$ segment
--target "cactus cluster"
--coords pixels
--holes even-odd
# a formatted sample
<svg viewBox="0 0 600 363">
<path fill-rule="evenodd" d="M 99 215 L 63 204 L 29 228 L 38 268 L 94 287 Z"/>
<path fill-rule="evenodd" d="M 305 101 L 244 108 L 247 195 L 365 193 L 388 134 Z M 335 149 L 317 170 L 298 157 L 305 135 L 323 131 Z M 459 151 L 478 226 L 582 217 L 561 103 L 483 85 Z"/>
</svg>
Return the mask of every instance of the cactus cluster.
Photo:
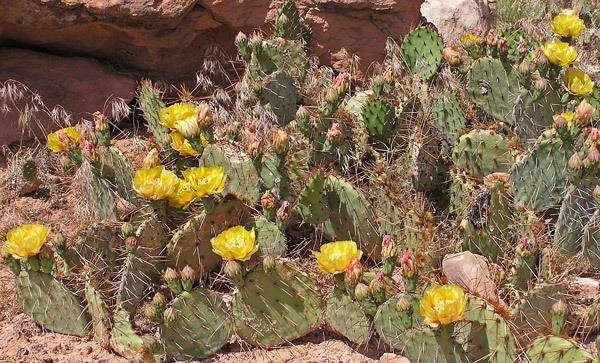
<svg viewBox="0 0 600 363">
<path fill-rule="evenodd" d="M 54 332 L 83 336 L 89 334 L 132 361 L 154 362 L 165 356 L 180 360 L 202 359 L 217 352 L 235 336 L 252 345 L 266 348 L 287 344 L 318 329 L 328 329 L 359 345 L 378 338 L 414 362 L 585 362 L 598 360 L 576 342 L 571 309 L 559 266 L 574 260 L 593 273 L 600 267 L 600 168 L 599 93 L 596 86 L 583 76 L 577 86 L 568 78 L 573 66 L 558 63 L 562 50 L 536 40 L 519 28 L 503 28 L 462 36 L 462 45 L 444 45 L 438 33 L 422 26 L 407 34 L 400 44 L 388 43 L 386 61 L 373 67 L 371 79 L 363 80 L 319 66 L 306 55 L 310 32 L 293 0 L 285 0 L 274 21 L 274 35 L 239 33 L 235 43 L 246 72 L 226 95 L 221 88 L 201 102 L 187 93 L 178 103 L 168 104 L 150 81 L 140 83 L 139 103 L 154 145 L 139 170 L 112 144 L 104 115 L 95 114 L 94 127 L 61 130 L 49 137 L 49 146 L 68 161 L 97 220 L 73 242 L 39 227 L 16 228 L 7 234 L 2 255 L 15 274 L 19 302 L 36 323 Z M 463 250 L 475 253 L 491 263 L 497 298 L 492 301 L 468 284 L 438 286 L 440 261 L 445 254 Z M 26 180 L 37 183 L 43 176 L 28 162 L 21 171 Z M 600 327 L 590 323 L 586 332 L 597 331 Z"/>
</svg>

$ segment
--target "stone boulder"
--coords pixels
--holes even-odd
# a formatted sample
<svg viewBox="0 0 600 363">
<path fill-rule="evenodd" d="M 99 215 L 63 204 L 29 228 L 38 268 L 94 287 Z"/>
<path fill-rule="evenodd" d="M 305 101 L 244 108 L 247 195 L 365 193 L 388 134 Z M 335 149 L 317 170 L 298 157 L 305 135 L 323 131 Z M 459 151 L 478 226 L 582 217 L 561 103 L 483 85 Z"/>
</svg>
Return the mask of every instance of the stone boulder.
<svg viewBox="0 0 600 363">
<path fill-rule="evenodd" d="M 31 46 L 61 54 L 93 57 L 102 59 L 143 76 L 173 80 L 195 79 L 194 74 L 201 69 L 203 60 L 213 55 L 220 59 L 235 58 L 234 39 L 239 30 L 249 32 L 257 27 L 271 33 L 271 22 L 282 0 L 29 0 L 0 0 L 0 37 L 4 43 Z M 420 21 L 419 0 L 298 0 L 297 4 L 313 30 L 314 38 L 311 49 L 324 63 L 344 67 L 348 58 L 355 54 L 361 57 L 361 65 L 364 70 L 374 61 L 383 58 L 386 37 L 399 38 Z"/>
<path fill-rule="evenodd" d="M 487 4 L 487 0 L 425 0 L 421 6 L 421 12 L 427 21 L 435 25 L 442 36 L 446 44 L 451 44 L 456 42 L 462 34 L 469 33 L 474 33 L 480 30 L 488 31 L 489 27 L 489 22 L 490 12 Z"/>
<path fill-rule="evenodd" d="M 118 97 L 130 102 L 135 95 L 136 82 L 131 76 L 119 74 L 109 67 L 93 59 L 74 57 L 61 57 L 27 50 L 10 48 L 0 48 L 0 89 L 4 89 L 0 96 L 0 145 L 29 140 L 34 134 L 41 137 L 60 126 L 43 109 L 35 94 L 39 95 L 47 109 L 51 110 L 56 106 L 61 106 L 69 113 L 75 122 L 84 117 L 91 119 L 91 113 L 104 110 L 111 98 Z M 20 128 L 18 109 L 24 110 L 29 106 L 34 115 L 29 128 Z M 29 88 L 30 92 L 20 86 L 9 90 L 12 79 Z M 13 96 L 20 92 L 24 95 L 19 99 Z M 5 105 L 10 111 L 5 112 Z"/>
</svg>

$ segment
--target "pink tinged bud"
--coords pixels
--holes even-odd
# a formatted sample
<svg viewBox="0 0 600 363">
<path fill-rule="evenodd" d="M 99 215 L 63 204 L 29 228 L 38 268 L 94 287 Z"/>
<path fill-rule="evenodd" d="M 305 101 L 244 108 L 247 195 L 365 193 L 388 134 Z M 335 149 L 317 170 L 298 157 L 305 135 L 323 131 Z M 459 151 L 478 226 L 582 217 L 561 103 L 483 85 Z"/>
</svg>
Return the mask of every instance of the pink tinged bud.
<svg viewBox="0 0 600 363">
<path fill-rule="evenodd" d="M 333 83 L 333 88 L 337 93 L 340 96 L 344 95 L 348 90 L 349 89 L 350 79 L 350 74 L 346 72 L 341 72 L 343 73 L 338 74 Z"/>
<path fill-rule="evenodd" d="M 326 136 L 328 141 L 333 144 L 337 144 L 341 142 L 342 138 L 342 132 L 340 123 L 335 122 L 327 132 Z"/>
<path fill-rule="evenodd" d="M 87 140 L 84 140 L 83 143 L 82 149 L 82 153 L 85 158 L 89 160 L 95 160 L 96 158 L 96 152 L 94 144 Z"/>
<path fill-rule="evenodd" d="M 405 251 L 400 259 L 401 271 L 403 277 L 413 277 L 416 273 L 416 269 L 415 258 L 411 251 Z"/>
<path fill-rule="evenodd" d="M 445 48 L 444 47 L 442 54 L 445 61 L 452 66 L 456 66 L 460 65 L 461 61 L 461 57 L 458 46 L 450 46 Z"/>
<path fill-rule="evenodd" d="M 362 277 L 363 273 L 363 267 L 359 259 L 353 258 L 346 269 L 345 274 L 345 280 L 346 284 L 354 286 L 359 282 Z"/>
<path fill-rule="evenodd" d="M 597 147 L 595 146 L 591 146 L 589 150 L 587 156 L 585 161 L 584 159 L 584 167 L 588 167 L 592 166 L 596 164 L 600 161 L 600 153 Z"/>
<path fill-rule="evenodd" d="M 262 140 L 259 136 L 256 136 L 252 137 L 248 144 L 247 149 L 247 153 L 252 159 L 256 158 L 262 154 Z"/>
<path fill-rule="evenodd" d="M 207 102 L 202 101 L 198 106 L 198 108 L 197 121 L 200 128 L 206 130 L 212 128 L 213 124 L 213 116 L 209 106 Z"/>
<path fill-rule="evenodd" d="M 521 38 L 517 46 L 517 51 L 522 54 L 527 52 L 528 50 L 525 44 L 525 42 L 523 38 Z"/>
<path fill-rule="evenodd" d="M 575 110 L 573 120 L 574 118 L 574 122 L 580 125 L 585 126 L 591 119 L 595 110 L 593 106 L 588 102 L 584 99 L 577 107 Z"/>
<path fill-rule="evenodd" d="M 381 272 L 377 272 L 370 284 L 369 287 L 372 293 L 376 293 L 383 292 L 385 289 L 385 277 L 383 273 Z"/>
<path fill-rule="evenodd" d="M 502 50 L 503 49 L 504 49 L 507 43 L 507 42 L 506 38 L 500 38 L 497 42 L 497 47 Z"/>
<path fill-rule="evenodd" d="M 273 132 L 273 141 L 272 146 L 275 153 L 280 155 L 288 153 L 289 147 L 289 136 L 283 129 L 278 129 Z"/>
<path fill-rule="evenodd" d="M 516 251 L 518 255 L 525 257 L 529 256 L 531 253 L 530 246 L 531 248 L 531 240 L 526 236 L 521 236 L 517 245 Z"/>
<path fill-rule="evenodd" d="M 277 210 L 276 215 L 277 220 L 282 221 L 286 221 L 288 220 L 290 216 L 291 206 L 290 202 L 286 200 L 284 200 L 281 205 L 279 209 Z"/>
<path fill-rule="evenodd" d="M 498 37 L 496 31 L 493 29 L 491 29 L 488 33 L 486 39 L 486 43 L 493 46 L 497 44 L 498 42 Z"/>
<path fill-rule="evenodd" d="M 272 209 L 276 208 L 277 204 L 277 200 L 275 196 L 271 193 L 267 191 L 262 195 L 261 200 L 261 206 L 265 209 Z"/>
<path fill-rule="evenodd" d="M 575 152 L 570 158 L 568 162 L 568 167 L 572 170 L 580 170 L 583 166 L 583 162 L 578 152 Z"/>
<path fill-rule="evenodd" d="M 591 128 L 588 135 L 586 140 L 586 144 L 589 146 L 596 146 L 596 147 L 600 146 L 600 130 L 596 128 Z"/>
<path fill-rule="evenodd" d="M 309 116 L 309 112 L 307 108 L 303 105 L 301 105 L 298 109 L 296 113 L 296 118 L 298 119 L 307 120 Z"/>
<path fill-rule="evenodd" d="M 246 121 L 244 125 L 244 128 L 246 132 L 250 134 L 254 134 L 256 131 L 256 126 L 254 121 Z"/>
<path fill-rule="evenodd" d="M 396 248 L 395 243 L 391 236 L 387 235 L 385 235 L 384 237 L 383 235 L 382 245 L 382 249 L 381 253 L 383 258 L 386 259 L 392 258 L 396 256 Z"/>
<path fill-rule="evenodd" d="M 544 64 L 548 63 L 548 60 L 543 53 L 541 49 L 542 48 L 538 48 L 535 53 L 532 59 L 532 62 L 535 64 Z"/>
</svg>

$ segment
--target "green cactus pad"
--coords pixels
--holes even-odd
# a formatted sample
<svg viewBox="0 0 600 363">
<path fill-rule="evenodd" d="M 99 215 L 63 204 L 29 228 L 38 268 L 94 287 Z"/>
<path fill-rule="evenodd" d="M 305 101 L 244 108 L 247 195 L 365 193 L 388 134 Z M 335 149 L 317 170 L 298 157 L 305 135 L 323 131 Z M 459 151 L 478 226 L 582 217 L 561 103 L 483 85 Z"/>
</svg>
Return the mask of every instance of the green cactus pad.
<svg viewBox="0 0 600 363">
<path fill-rule="evenodd" d="M 146 255 L 142 248 L 135 248 L 128 253 L 122 266 L 120 282 L 116 298 L 116 305 L 133 315 L 139 306 L 141 301 L 144 297 L 144 293 L 148 287 L 152 284 L 153 279 L 156 275 L 155 265 L 160 260 Z"/>
<path fill-rule="evenodd" d="M 98 170 L 86 161 L 85 161 L 78 170 L 75 179 L 83 191 L 84 196 L 88 204 L 93 208 L 95 215 L 98 220 L 109 220 L 118 221 L 118 215 L 112 189 L 109 181 L 101 177 Z"/>
<path fill-rule="evenodd" d="M 249 158 L 227 143 L 222 143 L 218 145 L 214 144 L 208 145 L 205 149 L 199 162 L 200 166 L 209 167 L 222 166 L 227 177 L 227 181 L 222 194 L 227 195 L 231 194 L 242 200 L 248 200 L 256 204 L 260 197 L 260 184 L 259 175 L 253 163 Z"/>
<path fill-rule="evenodd" d="M 149 363 L 155 362 L 153 353 L 155 340 L 150 337 L 142 337 L 136 332 L 131 322 L 127 311 L 118 308 L 113 315 L 113 324 L 110 341 L 112 349 L 121 356 L 126 357 L 129 361 Z"/>
<path fill-rule="evenodd" d="M 528 208 L 540 212 L 552 207 L 560 205 L 568 182 L 568 175 L 567 164 L 571 153 L 559 138 L 543 134 L 534 149 L 519 162 L 515 164 L 511 172 L 511 180 L 515 206 Z"/>
<path fill-rule="evenodd" d="M 516 361 L 517 357 L 517 349 L 515 339 L 507 322 L 500 316 L 494 312 L 493 307 L 487 304 L 483 299 L 471 296 L 469 298 L 467 307 L 465 310 L 465 321 L 472 322 L 468 336 L 467 353 L 472 361 L 488 361 L 491 363 L 511 363 Z"/>
<path fill-rule="evenodd" d="M 400 295 L 397 297 L 392 297 L 384 303 L 380 305 L 374 318 L 374 325 L 377 332 L 382 339 L 388 344 L 393 347 L 400 349 L 405 346 L 406 342 L 399 340 L 405 337 L 401 334 L 417 326 L 424 320 L 419 311 L 420 299 L 417 295 Z M 400 298 L 407 299 L 412 307 L 412 311 L 406 312 L 401 312 L 397 307 L 397 303 Z"/>
<path fill-rule="evenodd" d="M 398 349 L 400 353 L 414 363 L 449 363 L 468 362 L 466 354 L 460 345 L 453 343 L 451 339 L 444 337 L 429 329 L 411 329 L 404 331 L 398 333 L 398 343 L 394 348 Z"/>
<path fill-rule="evenodd" d="M 453 145 L 464 131 L 466 126 L 466 120 L 464 114 L 456 97 L 453 93 L 447 92 L 439 95 L 432 107 L 433 119 L 435 128 L 442 134 L 445 140 L 451 145 Z"/>
<path fill-rule="evenodd" d="M 529 348 L 526 353 L 529 362 L 534 363 L 588 363 L 597 362 L 590 352 L 578 346 L 575 342 L 556 336 L 545 336 L 537 339 Z"/>
<path fill-rule="evenodd" d="M 164 126 L 161 121 L 159 116 L 160 110 L 166 107 L 165 103 L 160 98 L 157 91 L 149 81 L 143 81 L 139 90 L 139 95 L 140 107 L 143 113 L 149 129 L 153 135 L 162 152 L 168 157 L 174 153 L 171 147 L 171 139 L 169 129 Z"/>
<path fill-rule="evenodd" d="M 101 293 L 88 282 L 85 287 L 85 296 L 87 303 L 87 310 L 91 318 L 94 338 L 102 343 L 108 343 L 110 338 L 111 316 L 104 298 Z"/>
<path fill-rule="evenodd" d="M 281 38 L 274 38 L 264 41 L 258 45 L 253 47 L 247 73 L 253 81 L 260 81 L 270 74 L 279 70 L 284 71 L 292 77 L 299 79 L 303 79 L 306 75 L 308 67 L 308 59 L 305 51 L 300 41 L 291 41 Z"/>
<path fill-rule="evenodd" d="M 281 7 L 275 21 L 275 32 L 276 36 L 293 40 L 303 40 L 308 43 L 312 36 L 310 28 L 303 23 L 294 0 L 286 0 Z"/>
<path fill-rule="evenodd" d="M 558 300 L 568 301 L 569 298 L 566 287 L 558 284 L 543 284 L 529 291 L 521 301 L 516 306 L 511 313 L 516 331 L 520 332 L 519 339 L 524 342 L 529 342 L 539 335 L 547 334 L 551 333 L 552 307 Z"/>
<path fill-rule="evenodd" d="M 59 333 L 80 336 L 85 336 L 89 330 L 90 318 L 84 307 L 80 298 L 65 287 L 62 283 L 52 276 L 46 273 L 31 271 L 21 271 L 16 280 L 17 296 L 24 312 L 28 315 L 38 324 L 48 330 Z"/>
<path fill-rule="evenodd" d="M 319 225 L 327 220 L 329 213 L 329 207 L 325 199 L 324 190 L 326 180 L 322 174 L 323 173 L 317 173 L 311 180 L 310 179 L 300 194 L 298 202 L 298 212 L 305 222 L 315 225 Z"/>
<path fill-rule="evenodd" d="M 141 203 L 133 189 L 132 182 L 134 175 L 133 169 L 131 165 L 119 149 L 112 147 L 102 147 L 98 150 L 99 162 L 97 168 L 100 174 L 111 182 L 114 186 L 119 196 L 124 199 L 137 206 Z"/>
<path fill-rule="evenodd" d="M 325 311 L 325 318 L 328 325 L 333 331 L 345 337 L 356 344 L 366 344 L 370 337 L 370 321 L 362 309 L 359 303 L 355 301 L 344 291 L 337 287 L 327 296 L 327 303 Z"/>
<path fill-rule="evenodd" d="M 212 252 L 212 247 L 210 243 L 210 239 L 226 229 L 237 225 L 244 224 L 248 214 L 248 208 L 241 202 L 237 200 L 231 200 L 216 205 L 209 213 L 205 211 L 193 217 L 186 223 L 176 230 L 171 240 L 167 246 L 167 264 L 177 269 L 181 269 L 187 265 L 202 273 L 208 273 L 218 266 L 221 260 L 219 256 Z"/>
<path fill-rule="evenodd" d="M 586 225 L 583 232 L 583 250 L 584 254 L 590 263 L 594 266 L 600 266 L 600 210 L 596 210 Z"/>
<path fill-rule="evenodd" d="M 298 97 L 293 78 L 283 71 L 276 71 L 265 78 L 262 85 L 260 98 L 263 104 L 270 104 L 274 113 L 277 117 L 281 126 L 284 126 L 294 119 L 296 114 Z"/>
<path fill-rule="evenodd" d="M 240 337 L 251 344 L 263 347 L 271 347 L 281 345 L 303 336 L 314 330 L 320 325 L 322 313 L 321 302 L 315 282 L 303 274 L 291 263 L 278 262 L 273 270 L 266 272 L 261 269 L 255 269 L 245 276 L 242 285 L 237 287 L 234 295 L 233 306 L 233 313 L 236 330 Z"/>
<path fill-rule="evenodd" d="M 161 326 L 161 339 L 167 354 L 178 360 L 187 360 L 204 358 L 218 351 L 228 342 L 232 332 L 232 325 L 224 303 L 220 295 L 207 289 L 198 288 L 190 292 L 184 291 L 171 303 L 176 312 L 174 321 L 164 322 Z"/>
<path fill-rule="evenodd" d="M 350 114 L 357 120 L 363 122 L 363 108 L 367 102 L 371 99 L 374 94 L 370 89 L 366 91 L 358 92 L 348 100 L 344 106 L 344 109 Z"/>
<path fill-rule="evenodd" d="M 507 172 L 512 164 L 512 159 L 509 148 L 509 141 L 501 135 L 492 130 L 474 130 L 461 136 L 455 145 L 452 154 L 452 160 L 456 166 L 465 170 L 472 176 L 478 178 L 482 178 L 494 172 Z"/>
<path fill-rule="evenodd" d="M 268 220 L 264 217 L 258 215 L 249 225 L 249 227 L 255 228 L 256 237 L 256 241 L 258 245 L 261 257 L 269 256 L 275 258 L 282 257 L 286 250 L 287 246 L 285 235 L 281 231 L 276 224 Z"/>
<path fill-rule="evenodd" d="M 597 209 L 593 199 L 592 194 L 595 184 L 593 183 L 586 183 L 580 186 L 570 185 L 564 198 L 555 227 L 554 238 L 554 244 L 560 253 L 570 257 L 582 251 L 587 244 L 584 243 L 585 234 L 585 228 L 588 223 Z M 598 257 L 595 257 L 596 262 Z"/>
<path fill-rule="evenodd" d="M 423 27 L 412 30 L 404 39 L 401 46 L 401 50 L 407 70 L 412 74 L 416 74 L 422 78 L 427 80 L 433 77 L 436 73 L 442 62 L 442 56 L 443 42 L 440 36 L 434 31 Z"/>
<path fill-rule="evenodd" d="M 551 126 L 553 122 L 553 115 L 561 113 L 563 105 L 560 98 L 560 93 L 555 90 L 549 85 L 546 90 L 540 91 L 534 91 L 524 90 L 520 98 L 515 106 L 515 130 L 519 138 L 524 145 L 533 144 L 535 140 L 543 131 Z"/>
<path fill-rule="evenodd" d="M 442 160 L 441 155 L 441 149 L 437 141 L 425 140 L 421 142 L 413 141 L 409 142 L 409 151 L 411 160 L 410 165 L 413 186 L 417 192 L 432 192 L 444 189 L 445 182 L 447 177 L 448 167 Z"/>
<path fill-rule="evenodd" d="M 364 104 L 362 110 L 362 119 L 366 129 L 370 136 L 379 141 L 386 142 L 394 135 L 396 116 L 394 107 L 385 100 L 378 98 L 371 99 Z"/>
<path fill-rule="evenodd" d="M 480 58 L 472 63 L 468 75 L 468 89 L 470 96 L 476 104 L 493 117 L 511 125 L 514 123 L 514 106 L 517 102 L 522 91 L 519 85 L 518 76 L 512 71 L 507 71 L 501 61 L 497 59 L 487 58 Z"/>
</svg>

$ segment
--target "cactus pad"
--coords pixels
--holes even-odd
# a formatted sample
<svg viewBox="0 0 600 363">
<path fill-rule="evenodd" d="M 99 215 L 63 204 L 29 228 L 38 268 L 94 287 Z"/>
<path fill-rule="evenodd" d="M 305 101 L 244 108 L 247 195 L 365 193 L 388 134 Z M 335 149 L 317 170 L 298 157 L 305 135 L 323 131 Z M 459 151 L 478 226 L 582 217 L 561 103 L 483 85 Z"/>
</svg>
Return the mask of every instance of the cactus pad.
<svg viewBox="0 0 600 363">
<path fill-rule="evenodd" d="M 466 126 L 466 119 L 458 101 L 455 95 L 449 92 L 439 95 L 432 107 L 433 119 L 435 128 L 442 134 L 446 142 L 452 145 L 455 143 L 463 132 Z"/>
<path fill-rule="evenodd" d="M 566 256 L 572 256 L 582 251 L 589 244 L 584 243 L 586 226 L 592 217 L 597 208 L 593 200 L 592 193 L 595 184 L 578 186 L 570 185 L 562 203 L 557 222 L 555 226 L 554 243 L 560 253 Z"/>
<path fill-rule="evenodd" d="M 572 363 L 576 362 L 581 363 L 589 363 L 596 362 L 590 352 L 580 347 L 572 341 L 556 336 L 546 336 L 538 339 L 531 345 L 527 351 L 528 360 L 532 363 Z"/>
<path fill-rule="evenodd" d="M 209 290 L 201 288 L 197 288 L 190 292 L 184 291 L 171 303 L 176 312 L 174 321 L 165 321 L 161 326 L 161 338 L 167 354 L 178 360 L 187 360 L 203 358 L 216 352 L 228 342 L 232 332 L 231 320 L 226 310 L 225 304 L 218 294 Z"/>
<path fill-rule="evenodd" d="M 321 307 L 321 300 L 314 281 L 301 273 L 293 264 L 277 262 L 275 269 L 268 272 L 257 269 L 253 270 L 244 277 L 243 284 L 236 288 L 233 303 L 233 312 L 236 331 L 241 338 L 252 344 L 264 347 L 271 347 L 286 343 L 309 333 L 320 325 L 322 312 Z"/>
<path fill-rule="evenodd" d="M 407 69 L 410 73 L 415 74 L 427 80 L 433 77 L 436 73 L 442 62 L 442 56 L 443 42 L 440 36 L 434 31 L 423 27 L 412 30 L 404 39 L 401 46 L 401 50 Z"/>
<path fill-rule="evenodd" d="M 357 344 L 363 344 L 367 343 L 370 336 L 370 323 L 368 318 L 362 309 L 359 303 L 355 301 L 344 291 L 337 287 L 327 296 L 327 304 L 325 312 L 325 319 L 330 328 L 335 332 L 342 335 L 351 341 Z"/>
<path fill-rule="evenodd" d="M 456 166 L 465 170 L 472 176 L 478 178 L 482 178 L 494 172 L 507 172 L 512 164 L 512 159 L 509 148 L 509 141 L 499 134 L 492 130 L 474 130 L 461 136 L 453 149 L 452 158 Z"/>
<path fill-rule="evenodd" d="M 261 100 L 263 104 L 270 104 L 274 113 L 277 117 L 281 126 L 284 126 L 294 119 L 296 114 L 298 97 L 293 78 L 292 78 L 283 71 L 277 71 L 264 78 L 261 90 Z"/>
<path fill-rule="evenodd" d="M 363 105 L 362 112 L 362 119 L 366 129 L 370 136 L 377 140 L 384 142 L 388 141 L 390 137 L 392 137 L 394 133 L 396 117 L 394 107 L 385 100 L 383 99 L 376 98 L 368 101 Z"/>
<path fill-rule="evenodd" d="M 282 257 L 286 250 L 287 245 L 285 236 L 279 229 L 275 223 L 271 222 L 264 217 L 258 215 L 249 226 L 255 228 L 256 237 L 256 241 L 259 247 L 260 255 L 263 258 L 267 256 L 274 257 L 272 258 Z"/>
</svg>

